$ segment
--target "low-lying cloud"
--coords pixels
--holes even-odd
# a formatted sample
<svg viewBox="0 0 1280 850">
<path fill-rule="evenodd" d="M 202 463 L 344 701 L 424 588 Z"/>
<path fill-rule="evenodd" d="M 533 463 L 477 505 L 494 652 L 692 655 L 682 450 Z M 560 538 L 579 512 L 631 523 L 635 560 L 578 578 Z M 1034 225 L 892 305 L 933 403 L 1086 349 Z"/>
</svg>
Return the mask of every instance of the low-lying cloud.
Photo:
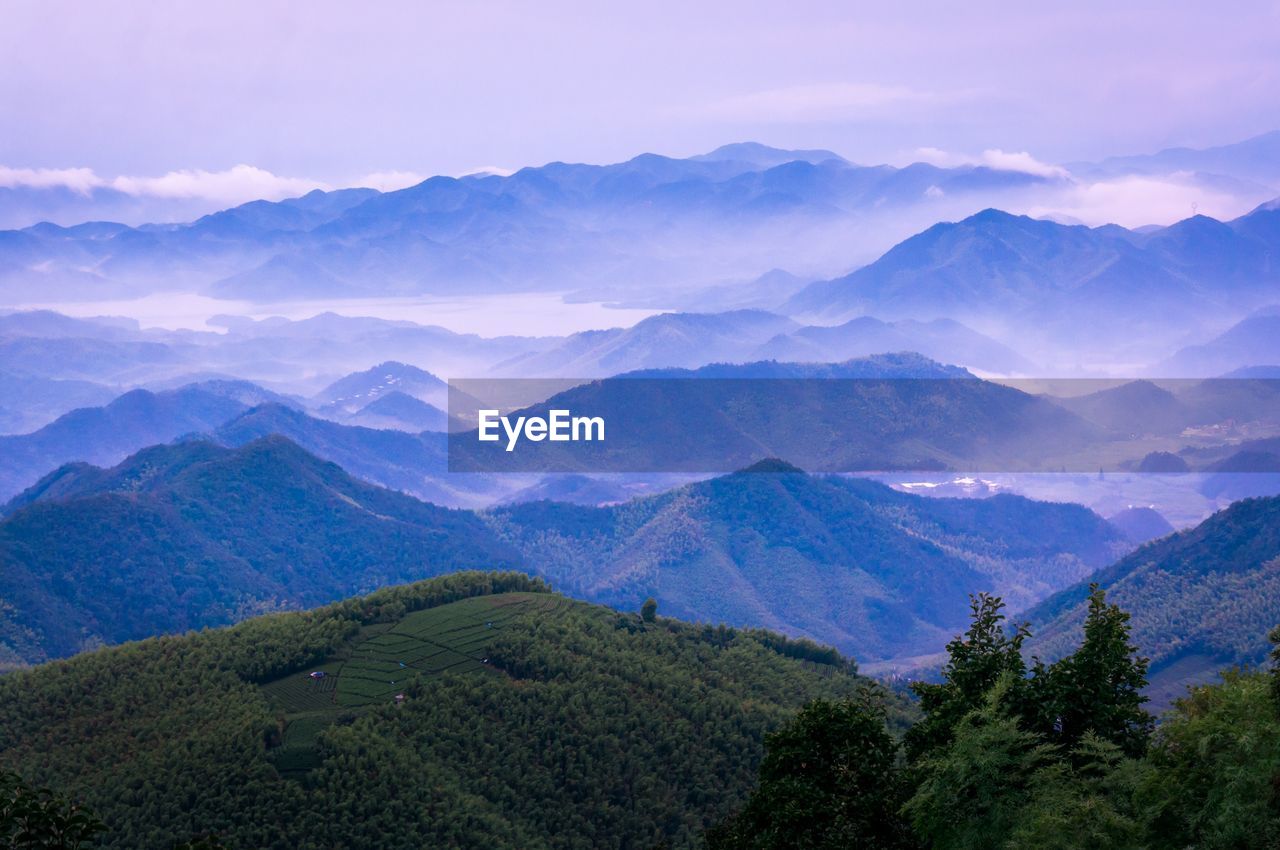
<svg viewBox="0 0 1280 850">
<path fill-rule="evenodd" d="M 87 196 L 95 189 L 106 184 L 89 168 L 43 169 L 14 168 L 0 166 L 0 188 L 67 189 L 78 194 Z"/>
<path fill-rule="evenodd" d="M 1254 205 L 1251 199 L 1237 197 L 1205 186 L 1189 174 L 1176 173 L 1162 176 L 1130 175 L 1087 182 L 1074 180 L 1048 197 L 1037 200 L 1021 211 L 1031 216 L 1074 219 L 1090 225 L 1113 223 L 1128 227 L 1156 224 L 1169 224 L 1198 213 L 1222 220 L 1234 218 L 1246 212 Z"/>
<path fill-rule="evenodd" d="M 963 166 L 978 166 L 990 168 L 994 170 L 1019 172 L 1052 179 L 1062 179 L 1069 176 L 1069 172 L 1060 166 L 1042 162 L 1027 152 L 1007 152 L 1000 149 L 987 149 L 979 157 L 928 147 L 916 149 L 910 162 L 922 162 L 945 168 L 951 168 Z"/>
<path fill-rule="evenodd" d="M 158 176 L 121 175 L 107 179 L 89 168 L 40 169 L 0 167 L 0 187 L 46 190 L 64 189 L 84 197 L 90 197 L 97 191 L 116 191 L 132 197 L 170 200 L 181 199 L 202 200 L 228 206 L 260 199 L 274 201 L 299 196 L 316 189 L 328 191 L 336 188 L 365 187 L 387 192 L 404 188 L 426 179 L 423 175 L 406 171 L 387 171 L 375 172 L 335 184 L 310 178 L 282 176 L 255 166 L 241 164 L 221 171 L 198 169 L 173 170 Z"/>
<path fill-rule="evenodd" d="M 989 149 L 976 156 L 929 147 L 917 149 L 900 160 L 901 165 L 922 161 L 943 168 L 970 166 L 1035 175 L 1049 181 L 1017 201 L 1008 201 L 1006 208 L 1011 212 L 1096 226 L 1109 223 L 1132 227 L 1152 224 L 1167 225 L 1198 213 L 1225 220 L 1244 214 L 1262 199 L 1237 195 L 1208 183 L 1187 172 L 1149 175 L 1135 174 L 1094 178 L 1075 175 L 1064 167 L 1039 160 L 1029 153 Z M 925 192 L 927 198 L 941 197 L 940 193 Z"/>
</svg>

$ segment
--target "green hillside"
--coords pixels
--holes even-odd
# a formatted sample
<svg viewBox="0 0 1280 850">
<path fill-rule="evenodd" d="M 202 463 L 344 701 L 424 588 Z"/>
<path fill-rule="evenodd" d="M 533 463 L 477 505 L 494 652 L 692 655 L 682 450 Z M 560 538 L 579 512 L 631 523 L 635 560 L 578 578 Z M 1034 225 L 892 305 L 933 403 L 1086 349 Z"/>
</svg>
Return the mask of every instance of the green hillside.
<svg viewBox="0 0 1280 850">
<path fill-rule="evenodd" d="M 558 587 L 579 596 L 632 610 L 650 595 L 675 616 L 762 626 L 810 636 L 866 661 L 938 651 L 968 616 L 967 594 L 993 590 L 1021 609 L 1110 563 L 1130 547 L 1117 530 L 1085 508 L 1003 495 L 990 499 L 934 499 L 901 493 L 866 479 L 808 475 L 776 461 L 651 497 L 605 508 L 541 502 L 499 508 L 484 514 L 495 529 Z"/>
<path fill-rule="evenodd" d="M 831 652 L 766 633 L 694 626 L 661 617 L 651 620 L 551 595 L 539 581 L 511 573 L 459 573 L 304 612 L 256 618 L 226 629 L 132 643 L 17 672 L 0 679 L 0 766 L 79 798 L 107 822 L 106 847 L 146 850 L 212 832 L 235 848 L 610 847 L 696 846 L 700 831 L 741 804 L 753 785 L 765 737 L 809 700 L 850 698 L 868 686 L 850 664 Z M 890 718 L 900 727 L 906 722 L 900 703 L 890 702 Z"/>
<path fill-rule="evenodd" d="M 282 437 L 270 437 L 233 450 L 200 441 L 149 448 L 108 471 L 81 464 L 62 468 L 16 499 L 0 526 L 0 667 L 64 656 L 86 648 L 164 633 L 231 623 L 264 611 L 313 606 L 390 584 L 424 578 L 457 569 L 510 567 L 518 564 L 518 554 L 499 543 L 472 513 L 441 508 L 352 478 L 335 465 L 318 460 Z"/>
<path fill-rule="evenodd" d="M 966 615 L 965 596 L 980 589 L 998 592 L 1020 609 L 1086 576 L 1132 546 L 1116 529 L 1085 508 L 1003 496 L 987 500 L 935 499 L 906 494 L 867 480 L 807 475 L 778 462 L 606 509 L 542 502 L 477 513 L 446 509 L 358 480 L 278 435 L 231 448 L 197 440 L 146 449 L 108 470 L 80 464 L 62 467 L 10 502 L 0 523 L 0 669 L 61 657 L 105 644 L 236 622 L 256 614 L 315 606 L 380 587 L 462 569 L 522 568 L 579 598 L 634 610 L 650 595 L 671 615 L 697 621 L 769 628 L 831 644 L 855 657 L 883 659 L 938 651 Z"/>
<path fill-rule="evenodd" d="M 1151 659 L 1153 698 L 1163 704 L 1182 691 L 1185 683 L 1211 680 L 1219 669 L 1236 664 L 1259 664 L 1267 654 L 1266 632 L 1276 624 L 1280 601 L 1280 497 L 1242 500 L 1215 514 L 1195 528 L 1151 542 L 1089 579 L 1107 590 L 1108 597 L 1131 613 L 1134 640 Z M 1085 582 L 1054 595 L 1028 613 L 1035 635 L 1030 648 L 1047 658 L 1061 655 L 1083 620 L 1089 589 Z"/>
</svg>

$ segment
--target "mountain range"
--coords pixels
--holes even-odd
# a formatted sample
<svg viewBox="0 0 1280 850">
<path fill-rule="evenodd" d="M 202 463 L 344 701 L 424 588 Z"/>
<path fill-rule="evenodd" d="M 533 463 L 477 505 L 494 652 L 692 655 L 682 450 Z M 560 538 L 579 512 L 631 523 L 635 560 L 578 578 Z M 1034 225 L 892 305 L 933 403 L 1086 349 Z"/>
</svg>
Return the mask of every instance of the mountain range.
<svg viewBox="0 0 1280 850">
<path fill-rule="evenodd" d="M 0 300 L 11 304 L 38 300 L 55 283 L 63 297 L 123 297 L 158 291 L 198 291 L 217 297 L 271 302 L 304 298 L 579 289 L 598 285 L 602 278 L 653 290 L 670 278 L 707 285 L 744 274 L 757 275 L 774 266 L 846 267 L 887 237 L 891 242 L 955 207 L 973 210 L 976 195 L 989 201 L 1044 182 L 1043 177 L 982 167 L 858 166 L 833 155 L 783 151 L 750 145 L 720 149 L 707 156 L 679 159 L 650 154 L 605 166 L 557 163 L 522 169 L 509 176 L 434 177 L 399 191 L 346 190 L 314 193 L 281 202 L 256 201 L 181 224 L 141 225 L 99 224 L 64 227 L 44 222 L 0 237 Z M 851 239 L 850 221 L 862 221 Z"/>
<path fill-rule="evenodd" d="M 1280 271 L 1280 209 L 1270 203 L 1228 223 L 1198 215 L 1164 228 L 1132 232 L 1114 225 L 1092 228 L 1016 216 L 992 208 L 954 223 L 942 222 L 898 244 L 874 262 L 840 278 L 812 283 L 779 308 L 787 315 L 835 321 L 865 315 L 886 319 L 952 318 L 1002 339 L 1022 338 L 1020 349 L 1032 357 L 1066 350 L 1079 359 L 1092 350 L 1106 351 L 1113 361 L 1140 353 L 1147 357 L 1194 329 L 1200 330 L 1273 302 Z"/>
<path fill-rule="evenodd" d="M 9 503 L 0 526 L 0 592 L 7 663 L 36 660 L 151 634 L 230 622 L 257 611 L 318 604 L 361 590 L 463 568 L 523 567 L 585 598 L 632 607 L 651 594 L 670 610 L 698 620 L 777 628 L 832 643 L 860 656 L 881 657 L 935 650 L 965 617 L 964 596 L 972 590 L 993 587 L 1027 604 L 1107 563 L 1129 545 L 1119 531 L 1085 508 L 1001 496 L 990 500 L 946 500 L 907 495 L 870 481 L 809 476 L 779 462 L 608 508 L 541 502 L 497 508 L 480 514 L 446 509 L 354 479 L 335 464 L 320 460 L 281 435 L 252 439 L 235 448 L 196 439 L 145 449 L 108 470 L 77 462 L 57 469 Z"/>
<path fill-rule="evenodd" d="M 1083 176 L 1133 174 L 1164 175 L 1178 173 L 1192 173 L 1220 179 L 1231 179 L 1253 182 L 1272 194 L 1280 193 L 1280 131 L 1272 131 L 1243 141 L 1201 149 L 1182 147 L 1170 148 L 1151 154 L 1110 157 L 1094 163 L 1070 163 L 1068 169 Z"/>
<path fill-rule="evenodd" d="M 786 362 L 837 362 L 891 352 L 913 352 L 940 361 L 998 374 L 1034 374 L 1037 367 L 1012 349 L 953 320 L 883 322 L 871 317 L 862 317 L 837 326 L 804 326 L 777 313 L 761 310 L 735 310 L 718 313 L 664 313 L 644 319 L 631 327 L 576 333 L 549 348 L 515 357 L 494 366 L 492 375 L 516 377 L 605 377 L 638 370 L 666 368 L 696 368 L 713 363 L 771 360 Z"/>
<path fill-rule="evenodd" d="M 148 445 L 167 442 L 185 434 L 212 430 L 248 408 L 241 400 L 214 387 L 190 387 L 158 393 L 136 390 L 118 397 L 105 406 L 74 410 L 33 433 L 19 436 L 0 436 L 0 498 L 6 500 L 28 486 L 36 479 L 64 463 L 75 461 L 96 464 L 114 464 L 126 456 Z"/>
<path fill-rule="evenodd" d="M 966 595 L 979 589 L 998 590 L 1012 600 L 1028 602 L 1107 563 L 1128 547 L 1116 529 L 1080 506 L 1039 503 L 1008 495 L 982 500 L 932 499 L 904 494 L 864 479 L 812 476 L 774 460 L 737 473 L 614 506 L 588 507 L 549 502 L 529 502 L 487 511 L 485 520 L 552 582 L 577 596 L 631 609 L 652 595 L 663 609 L 687 619 L 758 625 L 827 642 L 861 659 L 880 659 L 935 651 L 967 617 Z"/>
</svg>

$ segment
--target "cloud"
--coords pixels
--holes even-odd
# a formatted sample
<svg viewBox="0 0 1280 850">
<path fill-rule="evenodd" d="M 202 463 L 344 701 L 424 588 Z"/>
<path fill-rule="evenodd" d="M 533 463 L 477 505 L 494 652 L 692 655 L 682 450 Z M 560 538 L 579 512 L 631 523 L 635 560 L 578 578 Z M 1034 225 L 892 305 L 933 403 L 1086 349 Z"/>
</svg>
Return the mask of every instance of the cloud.
<svg viewBox="0 0 1280 850">
<path fill-rule="evenodd" d="M 41 189 L 64 188 L 86 197 L 95 189 L 105 184 L 90 168 L 42 169 L 11 168 L 0 165 L 0 187 L 11 188 L 19 188 L 24 187 Z"/>
<path fill-rule="evenodd" d="M 725 98 L 699 110 L 700 114 L 731 121 L 772 121 L 776 122 L 841 120 L 867 111 L 913 103 L 925 103 L 945 99 L 938 93 L 920 91 L 903 86 L 868 83 L 841 82 L 804 85 L 764 90 Z"/>
<path fill-rule="evenodd" d="M 916 149 L 912 157 L 912 161 L 929 163 L 940 167 L 981 166 L 997 170 L 1019 172 L 1052 179 L 1064 179 L 1070 176 L 1065 168 L 1039 161 L 1028 152 L 1007 152 L 1000 149 L 987 149 L 979 156 L 971 156 L 930 147 Z"/>
<path fill-rule="evenodd" d="M 172 171 L 160 176 L 118 176 L 108 180 L 88 168 L 38 169 L 0 167 L 0 188 L 66 189 L 86 197 L 101 189 L 112 189 L 131 196 L 164 199 L 202 199 L 225 204 L 241 203 L 253 199 L 277 200 L 304 194 L 314 189 L 330 189 L 330 185 L 317 180 L 279 176 L 260 168 L 242 164 L 223 171 L 213 172 L 197 169 Z"/>
<path fill-rule="evenodd" d="M 504 177 L 509 176 L 515 173 L 516 169 L 507 168 L 501 166 L 489 165 L 468 169 L 457 176 L 461 177 L 468 176 L 486 176 L 491 175 Z"/>
<path fill-rule="evenodd" d="M 349 184 L 353 187 L 371 188 L 383 192 L 394 191 L 418 184 L 429 178 L 425 175 L 414 172 L 393 170 L 370 173 L 358 178 Z"/>
<path fill-rule="evenodd" d="M 67 189 L 88 198 L 97 190 L 111 189 L 133 197 L 169 200 L 203 200 L 219 206 L 229 206 L 260 199 L 274 201 L 303 195 L 315 189 L 328 191 L 338 188 L 363 187 L 385 192 L 401 189 L 421 183 L 430 176 L 411 171 L 391 170 L 374 172 L 352 179 L 333 183 L 307 178 L 281 176 L 254 166 L 241 164 L 222 171 L 187 169 L 171 171 L 159 176 L 120 175 L 110 179 L 102 177 L 89 168 L 39 169 L 0 167 L 0 188 Z M 510 175 L 514 170 L 496 166 L 486 166 L 469 170 L 465 174 L 485 174 Z"/>
<path fill-rule="evenodd" d="M 1179 172 L 1161 175 L 1129 175 L 1093 180 L 1076 177 L 1062 167 L 1041 162 L 1029 153 L 990 149 L 974 156 L 927 147 L 918 149 L 904 159 L 909 162 L 926 162 L 940 167 L 981 166 L 999 170 L 1020 172 L 1047 178 L 1051 181 L 1040 188 L 1005 202 L 1009 210 L 1034 217 L 1084 223 L 1092 226 L 1113 223 L 1128 227 L 1150 224 L 1170 224 L 1199 212 L 1224 221 L 1244 213 L 1257 203 L 1256 198 L 1238 196 L 1204 184 L 1194 174 Z"/>
<path fill-rule="evenodd" d="M 330 189 L 327 184 L 310 179 L 282 177 L 257 167 L 241 164 L 220 172 L 211 172 L 198 169 L 172 171 L 158 177 L 142 177 L 120 176 L 109 182 L 112 188 L 130 195 L 169 199 L 198 198 L 227 203 L 236 203 L 251 199 L 277 200 L 302 195 L 314 189 Z"/>
<path fill-rule="evenodd" d="M 1046 198 L 1039 198 L 1024 208 L 1025 213 L 1034 217 L 1070 217 L 1091 225 L 1114 223 L 1129 227 L 1151 224 L 1169 224 L 1198 213 L 1224 220 L 1230 219 L 1248 211 L 1251 201 L 1205 187 L 1190 174 L 1177 173 L 1163 176 L 1134 175 L 1089 182 L 1072 182 Z"/>
</svg>

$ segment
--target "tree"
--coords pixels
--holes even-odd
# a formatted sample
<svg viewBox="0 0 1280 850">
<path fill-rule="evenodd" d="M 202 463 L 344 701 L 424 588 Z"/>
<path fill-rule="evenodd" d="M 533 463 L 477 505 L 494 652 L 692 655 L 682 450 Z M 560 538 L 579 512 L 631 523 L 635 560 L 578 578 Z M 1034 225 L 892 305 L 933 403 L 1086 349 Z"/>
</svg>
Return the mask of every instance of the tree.
<svg viewBox="0 0 1280 850">
<path fill-rule="evenodd" d="M 713 850 L 778 850 L 782 848 L 862 848 L 866 850 L 887 850 L 914 846 L 907 826 L 898 813 L 905 796 L 897 767 L 897 745 L 886 729 L 884 712 L 867 693 L 861 698 L 836 702 L 817 700 L 805 707 L 790 724 L 766 738 L 766 754 L 760 770 L 760 784 L 740 813 L 707 833 L 707 846 Z"/>
<path fill-rule="evenodd" d="M 0 772 L 0 846 L 17 850 L 77 850 L 90 844 L 96 835 L 106 829 L 98 818 L 50 790 L 33 788 L 14 773 Z"/>
<path fill-rule="evenodd" d="M 1038 663 L 1030 686 L 1032 726 L 1066 751 L 1073 751 L 1090 731 L 1101 740 L 1116 744 L 1127 756 L 1138 757 L 1145 753 L 1155 721 L 1143 707 L 1148 662 L 1130 641 L 1129 614 L 1105 599 L 1105 592 L 1094 583 L 1091 588 L 1082 644 L 1075 652 L 1046 668 Z"/>
<path fill-rule="evenodd" d="M 1057 763 L 1057 751 L 1032 732 L 1023 729 L 1009 699 L 1018 681 L 1009 673 L 985 695 L 978 708 L 966 713 L 954 726 L 947 742 L 932 749 L 915 767 L 916 790 L 903 809 L 918 837 L 934 850 L 986 850 L 1003 846 L 1018 824 L 1022 808 L 1033 798 L 1036 773 Z"/>
<path fill-rule="evenodd" d="M 1280 625 L 1277 625 L 1269 634 L 1270 641 L 1275 645 L 1271 652 L 1272 667 L 1271 674 L 1271 687 L 1272 697 L 1278 713 L 1280 713 Z"/>
<path fill-rule="evenodd" d="M 1270 691 L 1273 685 L 1268 676 L 1259 672 L 1225 671 L 1220 684 L 1196 686 L 1164 717 L 1146 760 L 1153 767 L 1145 788 L 1146 805 L 1151 811 L 1151 847 L 1155 850 L 1180 850 L 1191 846 L 1203 850 L 1273 850 L 1280 845 L 1280 716 L 1275 711 Z"/>
<path fill-rule="evenodd" d="M 641 617 L 644 622 L 651 623 L 656 620 L 657 604 L 656 600 L 649 596 L 642 605 L 640 611 Z"/>
<path fill-rule="evenodd" d="M 1135 799 L 1140 782 L 1151 772 L 1143 762 L 1126 758 L 1117 746 L 1091 734 L 1085 736 L 1066 762 L 1060 759 L 1037 770 L 1029 782 L 1030 797 L 1018 813 L 1006 844 L 1008 849 L 1033 848 L 1040 850 L 1136 850 L 1146 848 L 1144 819 L 1140 815 Z"/>
<path fill-rule="evenodd" d="M 965 634 L 954 639 L 947 645 L 949 659 L 942 672 L 943 681 L 939 683 L 915 682 L 911 687 L 919 699 L 924 717 L 908 731 L 905 742 L 908 757 L 913 763 L 933 750 L 950 742 L 955 727 L 970 712 L 982 706 L 989 691 L 1003 678 L 1009 677 L 1009 690 L 1017 690 L 1026 671 L 1020 648 L 1030 633 L 1026 624 L 1018 624 L 1009 632 L 1004 627 L 1003 601 L 999 597 L 982 593 L 970 597 L 971 625 Z"/>
</svg>

